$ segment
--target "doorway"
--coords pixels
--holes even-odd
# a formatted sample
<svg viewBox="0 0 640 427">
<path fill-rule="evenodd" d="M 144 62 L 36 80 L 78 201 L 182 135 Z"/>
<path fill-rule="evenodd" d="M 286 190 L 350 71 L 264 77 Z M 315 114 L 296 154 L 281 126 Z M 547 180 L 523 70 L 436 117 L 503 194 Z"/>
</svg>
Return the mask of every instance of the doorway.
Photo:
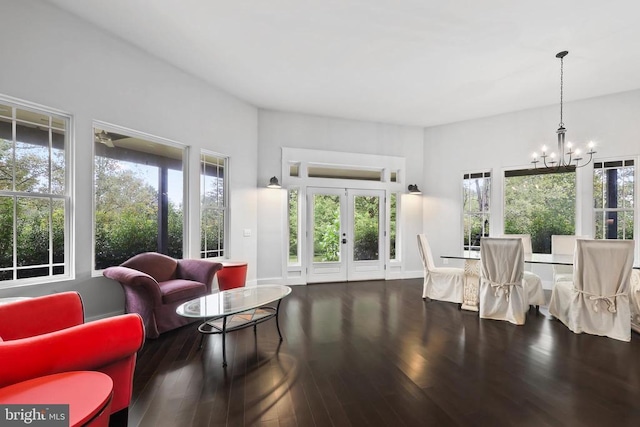
<svg viewBox="0 0 640 427">
<path fill-rule="evenodd" d="M 385 203 L 383 190 L 320 188 L 309 187 L 307 193 L 307 228 L 308 232 L 307 257 L 309 262 L 307 283 L 384 279 L 385 273 Z"/>
</svg>

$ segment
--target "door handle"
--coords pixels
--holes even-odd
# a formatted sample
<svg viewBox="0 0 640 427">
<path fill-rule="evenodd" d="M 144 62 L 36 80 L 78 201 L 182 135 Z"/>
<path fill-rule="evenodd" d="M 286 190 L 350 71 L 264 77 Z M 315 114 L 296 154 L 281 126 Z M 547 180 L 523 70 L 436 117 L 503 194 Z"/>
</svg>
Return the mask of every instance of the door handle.
<svg viewBox="0 0 640 427">
<path fill-rule="evenodd" d="M 347 243 L 347 239 L 345 238 L 342 239 L 342 244 L 346 244 Z"/>
</svg>

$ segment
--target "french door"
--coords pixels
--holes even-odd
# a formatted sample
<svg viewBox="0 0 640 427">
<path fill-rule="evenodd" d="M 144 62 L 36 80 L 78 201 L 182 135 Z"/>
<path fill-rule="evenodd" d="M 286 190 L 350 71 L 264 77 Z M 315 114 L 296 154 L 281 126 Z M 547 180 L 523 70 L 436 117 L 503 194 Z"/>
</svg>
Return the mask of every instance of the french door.
<svg viewBox="0 0 640 427">
<path fill-rule="evenodd" d="M 307 283 L 383 279 L 385 275 L 384 266 L 385 258 L 384 221 L 385 215 L 384 190 L 372 190 L 317 188 L 309 187 L 307 193 L 308 220 L 307 249 L 308 270 Z"/>
</svg>

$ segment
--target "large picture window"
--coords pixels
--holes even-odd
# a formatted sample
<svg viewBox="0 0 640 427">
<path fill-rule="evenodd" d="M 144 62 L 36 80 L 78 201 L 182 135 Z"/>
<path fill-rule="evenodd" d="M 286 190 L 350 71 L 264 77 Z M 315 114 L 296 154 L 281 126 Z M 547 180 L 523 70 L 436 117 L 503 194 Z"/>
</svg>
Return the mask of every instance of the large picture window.
<svg viewBox="0 0 640 427">
<path fill-rule="evenodd" d="M 575 166 L 565 168 L 558 168 L 506 171 L 504 185 L 504 234 L 531 234 L 533 253 L 551 253 L 551 235 L 575 235 L 576 183 Z"/>
<path fill-rule="evenodd" d="M 177 258 L 183 258 L 183 169 L 184 147 L 153 137 L 135 132 L 96 125 L 94 129 L 94 162 L 95 232 L 94 269 L 99 270 L 118 264 L 141 252 L 156 251 Z"/>
<path fill-rule="evenodd" d="M 464 250 L 480 250 L 480 239 L 484 236 L 489 236 L 490 212 L 491 176 L 490 172 L 478 172 L 478 173 L 463 174 L 463 246 Z"/>
<path fill-rule="evenodd" d="M 201 153 L 200 168 L 201 226 L 201 258 L 217 258 L 225 256 L 227 221 L 228 216 L 226 211 L 228 198 L 226 186 L 227 166 L 228 162 L 226 157 L 205 152 Z"/>
<path fill-rule="evenodd" d="M 620 160 L 618 161 L 596 162 L 594 166 L 593 184 L 594 200 L 594 238 L 599 239 L 634 239 L 634 233 L 635 199 L 634 201 L 635 169 L 634 160 Z"/>
<path fill-rule="evenodd" d="M 55 277 L 64 278 L 70 276 L 69 257 L 70 228 L 69 209 L 70 199 L 67 166 L 70 121 L 67 117 L 42 110 L 0 101 L 0 283 L 11 281 L 28 281 L 37 278 Z"/>
</svg>

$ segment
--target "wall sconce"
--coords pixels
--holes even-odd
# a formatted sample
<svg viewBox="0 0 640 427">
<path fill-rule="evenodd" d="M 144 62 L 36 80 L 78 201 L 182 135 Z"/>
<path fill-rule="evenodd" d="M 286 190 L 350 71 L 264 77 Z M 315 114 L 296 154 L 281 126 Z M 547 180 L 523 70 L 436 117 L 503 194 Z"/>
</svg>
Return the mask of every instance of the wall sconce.
<svg viewBox="0 0 640 427">
<path fill-rule="evenodd" d="M 410 194 L 422 194 L 417 185 L 418 184 L 411 184 L 408 186 L 408 190 Z"/>
<path fill-rule="evenodd" d="M 273 176 L 270 180 L 269 185 L 268 183 L 267 188 L 269 188 L 280 189 L 281 187 L 276 176 Z"/>
</svg>

